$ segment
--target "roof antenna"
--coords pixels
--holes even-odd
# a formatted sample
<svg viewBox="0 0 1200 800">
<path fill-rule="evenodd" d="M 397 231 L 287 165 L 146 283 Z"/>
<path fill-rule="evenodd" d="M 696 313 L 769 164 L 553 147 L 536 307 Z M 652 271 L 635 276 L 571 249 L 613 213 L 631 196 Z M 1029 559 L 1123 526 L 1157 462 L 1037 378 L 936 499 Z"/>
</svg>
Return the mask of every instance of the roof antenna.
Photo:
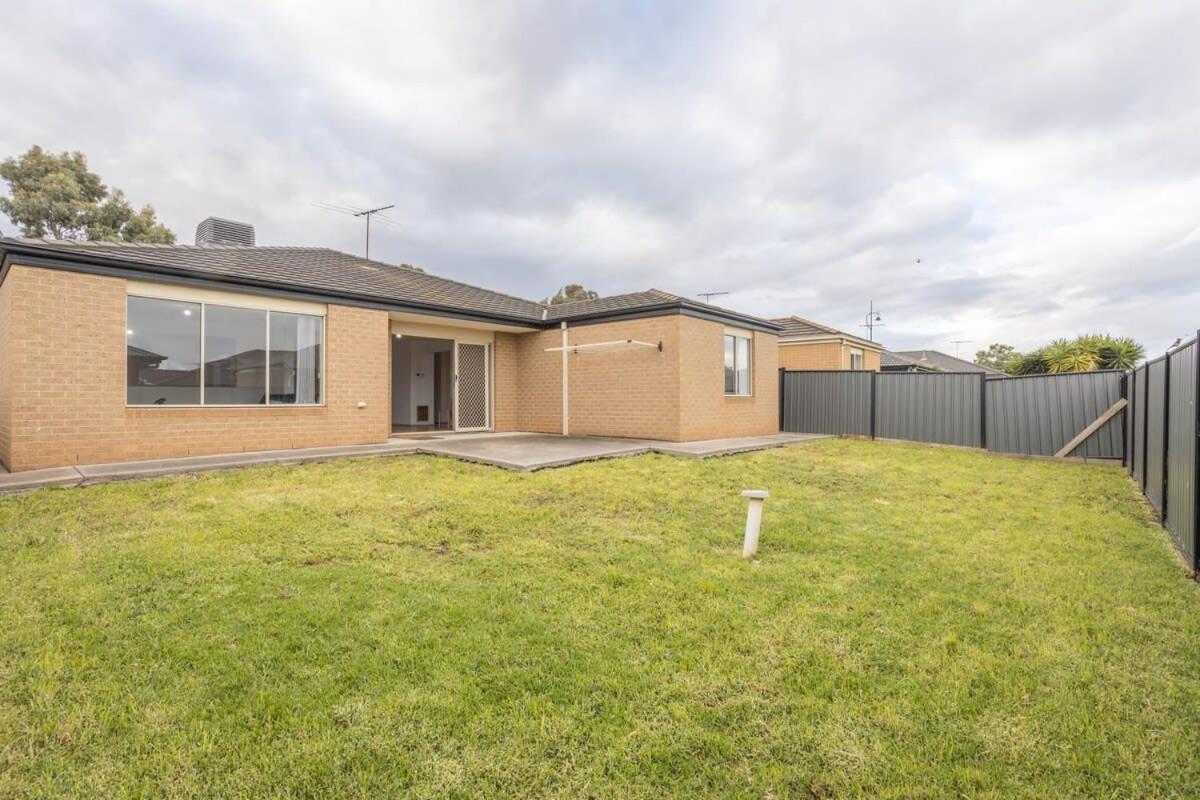
<svg viewBox="0 0 1200 800">
<path fill-rule="evenodd" d="M 973 340 L 957 339 L 959 340 L 952 340 L 952 342 L 955 346 L 955 357 L 959 358 L 960 345 L 964 343 L 969 343 Z"/>
<path fill-rule="evenodd" d="M 394 204 L 363 210 L 353 216 L 366 217 L 366 229 L 365 258 L 369 259 L 370 224 L 372 215 L 394 208 Z"/>
<path fill-rule="evenodd" d="M 323 203 L 312 203 L 317 207 L 356 217 L 365 217 L 366 223 L 365 250 L 364 258 L 369 259 L 370 233 L 372 215 L 379 215 L 380 221 L 389 222 L 395 227 L 399 227 L 396 221 L 382 215 L 381 212 L 394 208 L 393 204 L 367 209 Z"/>
<path fill-rule="evenodd" d="M 714 291 L 712 292 L 702 292 L 697 294 L 697 296 L 702 297 L 705 303 L 710 303 L 712 297 L 727 295 L 731 293 L 727 291 Z"/>
</svg>

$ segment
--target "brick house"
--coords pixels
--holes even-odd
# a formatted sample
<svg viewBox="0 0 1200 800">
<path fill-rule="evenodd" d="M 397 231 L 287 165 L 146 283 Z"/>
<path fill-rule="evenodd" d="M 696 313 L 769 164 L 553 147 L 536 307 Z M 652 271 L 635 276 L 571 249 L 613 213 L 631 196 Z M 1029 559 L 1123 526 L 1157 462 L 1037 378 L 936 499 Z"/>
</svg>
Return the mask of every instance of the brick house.
<svg viewBox="0 0 1200 800">
<path fill-rule="evenodd" d="M 650 438 L 677 441 L 775 433 L 778 429 L 778 324 L 655 290 L 551 306 L 322 248 L 264 247 L 205 242 L 194 245 L 145 245 L 0 238 L 0 461 L 10 471 L 177 456 L 380 442 L 427 431 L 521 431 Z"/>
<path fill-rule="evenodd" d="M 779 367 L 789 370 L 823 371 L 836 370 L 859 370 L 880 371 L 883 348 L 881 344 L 825 325 L 795 316 L 770 320 L 779 327 Z"/>
</svg>

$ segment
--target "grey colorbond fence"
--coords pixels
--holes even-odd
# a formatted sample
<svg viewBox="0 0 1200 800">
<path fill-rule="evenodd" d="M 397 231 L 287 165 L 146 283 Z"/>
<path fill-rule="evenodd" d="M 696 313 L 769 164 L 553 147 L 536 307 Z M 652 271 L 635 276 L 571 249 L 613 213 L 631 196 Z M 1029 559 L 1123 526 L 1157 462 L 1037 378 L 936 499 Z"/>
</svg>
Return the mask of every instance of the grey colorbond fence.
<svg viewBox="0 0 1200 800">
<path fill-rule="evenodd" d="M 983 429 L 981 421 L 981 407 L 984 391 L 984 375 L 977 373 L 871 373 L 876 386 L 875 421 L 875 435 L 880 438 L 898 439 L 973 447 L 983 447 Z"/>
<path fill-rule="evenodd" d="M 1116 371 L 987 379 L 980 373 L 906 373 L 781 371 L 781 431 L 857 435 L 974 447 L 998 452 L 1052 456 L 1122 397 L 1126 374 Z M 1125 458 L 1125 415 L 1118 414 L 1073 451 L 1074 456 L 1119 460 Z"/>
<path fill-rule="evenodd" d="M 1124 396 L 1124 373 L 1120 371 L 1098 371 L 1094 372 L 1052 375 L 1039 375 L 988 380 L 986 413 L 988 449 L 998 452 L 1037 455 L 1054 455 L 1088 425 Z M 1119 413 L 1075 450 L 1071 455 L 1088 458 L 1122 459 L 1125 452 L 1125 417 Z"/>
<path fill-rule="evenodd" d="M 1129 471 L 1158 515 L 1180 553 L 1194 572 L 1200 567 L 1200 524 L 1197 519 L 1200 507 L 1197 496 L 1197 476 L 1200 472 L 1200 453 L 1197 448 L 1198 420 L 1197 398 L 1200 379 L 1200 347 L 1194 339 L 1160 357 L 1140 366 L 1129 375 L 1130 421 L 1132 442 L 1128 463 Z"/>
<path fill-rule="evenodd" d="M 815 433 L 842 434 L 869 436 L 872 432 L 872 388 L 871 373 L 857 371 L 781 372 L 781 430 Z M 785 396 L 789 402 L 782 402 Z"/>
<path fill-rule="evenodd" d="M 1166 358 L 1151 363 L 1146 366 L 1146 381 L 1147 395 L 1144 425 L 1146 444 L 1144 459 L 1145 474 L 1143 480 L 1143 490 L 1156 512 L 1162 514 L 1163 483 L 1165 448 L 1166 393 Z"/>
</svg>

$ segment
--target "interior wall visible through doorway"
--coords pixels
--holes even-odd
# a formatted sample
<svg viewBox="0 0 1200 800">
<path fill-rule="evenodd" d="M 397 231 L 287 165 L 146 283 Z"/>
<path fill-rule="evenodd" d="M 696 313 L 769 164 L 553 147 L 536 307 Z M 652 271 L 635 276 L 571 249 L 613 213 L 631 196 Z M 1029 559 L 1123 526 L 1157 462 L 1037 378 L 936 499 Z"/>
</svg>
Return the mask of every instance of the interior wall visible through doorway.
<svg viewBox="0 0 1200 800">
<path fill-rule="evenodd" d="M 453 427 L 452 377 L 453 373 L 453 341 L 411 336 L 392 336 L 392 426 L 420 426 Z"/>
</svg>

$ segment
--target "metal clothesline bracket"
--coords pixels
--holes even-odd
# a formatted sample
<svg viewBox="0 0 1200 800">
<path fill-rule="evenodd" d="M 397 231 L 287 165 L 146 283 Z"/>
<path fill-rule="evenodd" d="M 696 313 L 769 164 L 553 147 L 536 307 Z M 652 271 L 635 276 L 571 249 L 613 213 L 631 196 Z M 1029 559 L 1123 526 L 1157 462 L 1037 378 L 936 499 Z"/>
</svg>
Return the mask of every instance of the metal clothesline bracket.
<svg viewBox="0 0 1200 800">
<path fill-rule="evenodd" d="M 661 340 L 656 343 L 628 339 L 584 344 L 567 345 L 558 347 L 546 348 L 544 352 L 570 352 L 578 355 L 581 351 L 588 352 L 605 352 L 615 350 L 636 348 L 643 347 L 657 349 L 660 353 L 663 352 L 663 344 Z"/>
</svg>

